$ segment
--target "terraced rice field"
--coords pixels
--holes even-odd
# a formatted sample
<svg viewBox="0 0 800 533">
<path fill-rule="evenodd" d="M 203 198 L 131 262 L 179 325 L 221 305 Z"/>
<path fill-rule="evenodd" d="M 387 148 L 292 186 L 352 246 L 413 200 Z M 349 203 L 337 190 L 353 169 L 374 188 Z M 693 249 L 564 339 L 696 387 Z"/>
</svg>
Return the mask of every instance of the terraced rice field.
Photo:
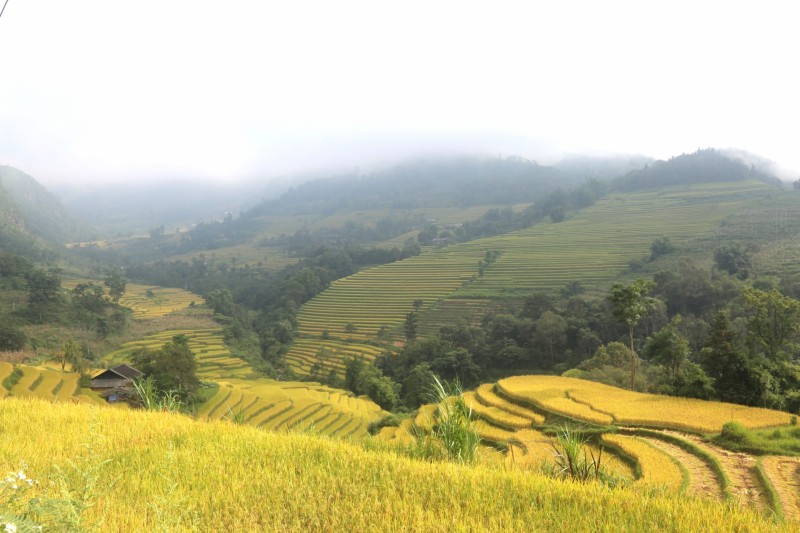
<svg viewBox="0 0 800 533">
<path fill-rule="evenodd" d="M 147 319 L 158 318 L 186 308 L 193 304 L 203 304 L 204 300 L 201 296 L 181 289 L 152 286 L 130 283 L 126 283 L 126 291 L 119 301 L 120 305 L 130 308 L 133 312 L 133 319 Z M 72 290 L 80 283 L 93 283 L 99 286 L 103 286 L 103 280 L 73 279 L 62 282 L 63 289 Z"/>
<path fill-rule="evenodd" d="M 99 404 L 104 402 L 98 396 L 87 389 L 80 389 L 79 384 L 79 373 L 63 372 L 45 367 L 25 365 L 11 365 L 10 363 L 0 362 L 0 398 L 8 396 L 17 397 L 35 397 L 55 401 L 76 401 Z M 21 375 L 16 383 L 8 389 L 2 383 L 9 377 L 14 370 L 19 371 Z"/>
<path fill-rule="evenodd" d="M 674 429 L 700 433 L 718 433 L 727 421 L 737 421 L 749 428 L 760 428 L 786 425 L 790 423 L 791 415 L 784 412 L 725 403 L 638 393 L 584 380 L 555 376 L 519 376 L 500 380 L 497 385 L 502 395 L 569 418 L 600 425 L 611 425 L 644 426 Z"/>
<path fill-rule="evenodd" d="M 345 360 L 350 357 L 363 357 L 366 361 L 371 361 L 385 350 L 376 346 L 360 343 L 349 343 L 340 341 L 303 338 L 298 338 L 293 343 L 285 358 L 297 375 L 306 376 L 310 374 L 314 365 L 319 362 L 322 376 L 327 376 L 331 370 L 344 375 Z"/>
<path fill-rule="evenodd" d="M 198 376 L 201 380 L 217 382 L 220 386 L 216 394 L 198 409 L 198 416 L 207 419 L 232 419 L 243 416 L 243 423 L 273 430 L 303 429 L 337 437 L 363 437 L 366 433 L 368 424 L 386 414 L 369 399 L 352 397 L 343 391 L 312 383 L 281 382 L 254 377 L 252 368 L 246 361 L 232 356 L 224 344 L 221 329 L 201 329 L 197 330 L 171 330 L 148 336 L 142 339 L 128 343 L 118 350 L 107 354 L 105 358 L 110 364 L 128 360 L 132 352 L 141 348 L 157 350 L 176 335 L 185 335 L 198 363 Z"/>
<path fill-rule="evenodd" d="M 217 394 L 199 408 L 198 416 L 205 419 L 232 419 L 236 416 L 242 417 L 244 423 L 278 431 L 297 429 L 332 436 L 354 438 L 365 436 L 370 422 L 386 414 L 369 399 L 354 397 L 340 390 L 305 382 L 281 382 L 269 380 L 230 380 L 221 383 Z"/>
<path fill-rule="evenodd" d="M 104 360 L 111 364 L 129 361 L 132 353 L 137 350 L 144 348 L 152 350 L 157 350 L 177 335 L 185 335 L 188 339 L 189 347 L 195 355 L 198 367 L 197 372 L 198 377 L 203 380 L 212 380 L 234 378 L 246 378 L 252 375 L 253 371 L 249 364 L 244 360 L 231 356 L 229 350 L 225 347 L 221 329 L 197 329 L 195 330 L 170 330 L 147 336 L 141 339 L 124 344 L 121 348 L 105 355 Z"/>
<path fill-rule="evenodd" d="M 688 472 L 685 476 L 681 466 L 672 456 L 647 442 L 637 437 L 614 434 L 607 434 L 602 437 L 603 444 L 619 449 L 623 454 L 633 458 L 639 466 L 641 479 L 645 483 L 660 486 L 664 486 L 672 490 L 680 490 L 685 481 L 688 486 Z"/>
<path fill-rule="evenodd" d="M 301 307 L 298 316 L 300 336 L 317 338 L 326 330 L 332 338 L 359 342 L 375 339 L 382 327 L 396 334 L 395 340 L 401 341 L 403 322 L 415 299 L 424 301 L 418 320 L 420 334 L 435 332 L 442 324 L 473 320 L 485 305 L 481 300 L 562 288 L 567 282 L 578 280 L 589 289 L 600 288 L 617 279 L 631 261 L 649 256 L 651 243 L 659 236 L 668 236 L 676 245 L 712 232 L 723 219 L 736 211 L 754 196 L 769 191 L 768 186 L 758 182 L 737 182 L 685 186 L 651 192 L 612 195 L 559 224 L 543 223 L 521 231 L 432 250 L 406 260 L 366 270 L 335 282 L 325 291 Z M 498 250 L 502 254 L 482 275 L 478 276 L 478 264 L 488 250 Z"/>
<path fill-rule="evenodd" d="M 202 297 L 196 294 L 179 289 L 148 286 L 128 283 L 126 287 L 126 291 L 120 300 L 120 304 L 133 310 L 133 318 L 140 319 L 157 318 L 188 307 L 194 303 L 200 305 L 204 302 Z"/>
<path fill-rule="evenodd" d="M 618 477 L 671 492 L 685 492 L 694 496 L 716 500 L 727 499 L 736 504 L 782 515 L 790 519 L 800 518 L 800 459 L 795 457 L 764 457 L 759 460 L 751 455 L 729 451 L 708 442 L 699 434 L 669 428 L 672 424 L 667 417 L 661 429 L 645 429 L 633 424 L 625 424 L 625 428 L 603 430 L 598 440 L 586 446 L 596 456 L 602 451 L 602 463 Z M 566 412 L 561 403 L 551 401 L 561 395 L 564 400 L 602 390 L 615 405 L 635 405 L 636 401 L 624 396 L 614 395 L 614 388 L 582 380 L 549 376 L 523 376 L 481 386 L 474 392 L 464 392 L 464 397 L 473 408 L 477 431 L 486 444 L 503 446 L 508 467 L 533 470 L 541 469 L 543 462 L 553 463 L 553 430 L 560 427 L 567 417 L 579 422 L 574 426 L 580 427 L 582 408 L 592 409 L 582 404 L 574 411 Z M 408 444 L 413 441 L 415 432 L 430 426 L 436 411 L 435 405 L 426 405 L 415 419 L 407 419 L 397 428 L 383 428 L 377 438 L 388 443 Z M 697 429 L 708 423 L 709 417 L 703 410 L 713 413 L 729 408 L 726 404 L 703 402 L 683 410 L 683 425 Z M 738 412 L 755 427 L 774 422 L 774 412 L 755 410 L 748 413 Z M 671 397 L 648 395 L 647 410 L 669 413 Z M 779 503 L 770 500 L 765 483 L 774 488 Z M 763 475 L 756 469 L 760 460 Z"/>
</svg>

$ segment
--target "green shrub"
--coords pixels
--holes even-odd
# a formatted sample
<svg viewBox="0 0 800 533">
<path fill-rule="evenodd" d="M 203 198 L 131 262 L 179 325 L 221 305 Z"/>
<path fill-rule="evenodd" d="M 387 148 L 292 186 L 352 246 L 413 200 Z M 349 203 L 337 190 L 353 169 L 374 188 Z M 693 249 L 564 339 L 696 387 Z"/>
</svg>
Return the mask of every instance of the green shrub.
<svg viewBox="0 0 800 533">
<path fill-rule="evenodd" d="M 731 443 L 744 445 L 750 443 L 751 440 L 749 432 L 743 425 L 737 422 L 729 422 L 724 424 L 722 430 L 721 437 L 725 440 Z"/>
</svg>

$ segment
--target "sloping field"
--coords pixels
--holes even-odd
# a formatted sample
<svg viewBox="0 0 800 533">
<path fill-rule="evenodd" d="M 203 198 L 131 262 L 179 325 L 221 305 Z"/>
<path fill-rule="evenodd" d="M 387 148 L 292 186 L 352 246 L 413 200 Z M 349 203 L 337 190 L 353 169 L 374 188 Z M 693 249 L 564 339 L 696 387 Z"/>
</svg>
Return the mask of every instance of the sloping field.
<svg viewBox="0 0 800 533">
<path fill-rule="evenodd" d="M 558 288 L 573 280 L 579 280 L 589 288 L 609 283 L 634 259 L 649 257 L 651 243 L 658 236 L 668 236 L 675 245 L 700 236 L 717 227 L 722 220 L 745 204 L 751 195 L 766 192 L 770 187 L 758 182 L 704 184 L 647 192 L 611 195 L 602 199 L 595 205 L 558 224 L 540 224 L 527 229 L 491 239 L 491 247 L 504 252 L 481 278 L 469 287 L 469 294 L 492 297 L 510 291 L 522 292 Z M 475 241 L 462 246 L 487 246 L 483 242 Z"/>
<path fill-rule="evenodd" d="M 196 294 L 179 289 L 158 287 L 135 284 L 127 284 L 125 293 L 120 300 L 120 304 L 133 310 L 133 318 L 156 318 L 188 307 L 193 303 L 200 304 L 204 303 L 203 298 Z"/>
<path fill-rule="evenodd" d="M 790 424 L 791 415 L 780 411 L 716 402 L 639 393 L 585 380 L 556 376 L 518 376 L 500 380 L 497 384 L 498 391 L 505 397 L 566 417 L 599 425 L 611 424 L 633 426 L 644 426 L 675 429 L 700 433 L 718 433 L 726 422 L 735 421 L 749 428 L 762 428 Z"/>
<path fill-rule="evenodd" d="M 648 257 L 653 239 L 665 235 L 677 244 L 707 234 L 754 196 L 767 192 L 769 187 L 759 182 L 736 182 L 685 186 L 655 191 L 611 195 L 560 224 L 543 223 L 521 231 L 433 250 L 416 257 L 366 270 L 335 282 L 325 291 L 301 307 L 298 316 L 300 336 L 320 337 L 324 331 L 333 338 L 360 342 L 376 338 L 381 328 L 398 333 L 415 300 L 423 300 L 419 318 L 419 332 L 433 332 L 450 319 L 470 321 L 481 310 L 479 300 L 560 288 L 570 281 L 580 280 L 589 290 L 615 281 L 631 260 Z M 499 250 L 500 257 L 479 276 L 478 264 L 489 250 Z"/>
<path fill-rule="evenodd" d="M 355 398 L 342 391 L 313 383 L 282 382 L 254 377 L 252 368 L 246 361 L 232 356 L 224 345 L 221 329 L 199 329 L 195 330 L 171 330 L 148 336 L 136 341 L 128 343 L 118 350 L 105 355 L 105 359 L 112 363 L 126 361 L 135 350 L 142 348 L 157 350 L 176 335 L 186 335 L 198 364 L 198 377 L 203 380 L 218 382 L 220 386 L 216 394 L 198 409 L 198 416 L 205 419 L 239 419 L 244 423 L 273 430 L 303 429 L 337 437 L 361 437 L 366 435 L 368 424 L 385 414 L 380 408 L 369 399 Z"/>
<path fill-rule="evenodd" d="M 310 374 L 315 364 L 319 364 L 321 374 L 327 376 L 330 371 L 334 371 L 343 375 L 346 358 L 360 356 L 370 362 L 385 350 L 376 346 L 359 343 L 349 343 L 340 341 L 302 338 L 298 338 L 293 343 L 285 358 L 296 374 L 303 376 Z"/>
<path fill-rule="evenodd" d="M 665 396 L 639 394 L 583 380 L 553 376 L 519 376 L 480 386 L 475 392 L 464 392 L 464 398 L 472 408 L 476 428 L 484 444 L 498 446 L 506 452 L 506 463 L 511 467 L 537 471 L 543 463 L 552 463 L 554 459 L 553 436 L 570 419 L 574 428 L 587 428 L 589 424 L 612 425 L 625 427 L 591 428 L 587 449 L 598 456 L 602 445 L 602 464 L 622 478 L 635 479 L 637 484 L 661 487 L 668 492 L 681 492 L 712 500 L 728 499 L 740 505 L 794 519 L 800 516 L 800 459 L 784 457 L 766 457 L 760 460 L 750 455 L 726 450 L 708 442 L 698 432 L 713 425 L 717 434 L 726 420 L 722 413 L 733 414 L 739 422 L 754 428 L 784 423 L 791 431 L 790 414 L 715 402 L 691 401 Z M 398 428 L 384 428 L 376 438 L 391 444 L 407 445 L 414 440 L 413 435 L 430 427 L 437 406 L 425 405 L 415 419 L 406 419 Z M 575 397 L 592 397 L 608 412 L 596 411 L 593 405 L 574 402 Z M 644 429 L 632 418 L 631 413 L 647 422 Z M 631 417 L 627 423 L 618 421 L 623 411 Z M 649 412 L 647 417 L 640 416 L 639 410 Z M 674 422 L 680 413 L 680 425 Z"/>
<path fill-rule="evenodd" d="M 750 510 L 733 508 L 723 503 L 671 496 L 634 488 L 610 490 L 595 484 L 563 483 L 528 472 L 416 461 L 388 452 L 369 451 L 350 443 L 308 435 L 281 434 L 220 422 L 202 423 L 181 415 L 79 406 L 21 399 L 0 401 L 0 418 L 3 422 L 4 438 L 0 440 L 0 456 L 5 458 L 9 471 L 27 463 L 25 474 L 37 480 L 33 496 L 63 498 L 60 483 L 50 483 L 60 471 L 68 474 L 61 478 L 82 480 L 85 485 L 68 485 L 69 494 L 88 497 L 80 526 L 84 530 L 125 531 L 535 531 L 557 529 L 568 531 L 791 531 L 796 524 L 781 524 Z"/>
<path fill-rule="evenodd" d="M 123 306 L 130 308 L 133 312 L 133 318 L 140 319 L 157 318 L 188 307 L 194 303 L 199 305 L 204 303 L 203 297 L 181 289 L 152 286 L 130 283 L 126 283 L 126 290 L 119 303 Z M 76 279 L 62 281 L 63 289 L 72 290 L 80 283 L 89 282 L 102 287 L 107 292 L 102 280 Z"/>
<path fill-rule="evenodd" d="M 141 339 L 123 344 L 120 348 L 105 355 L 103 359 L 114 364 L 129 361 L 132 353 L 139 349 L 158 350 L 166 343 L 171 341 L 174 336 L 185 335 L 188 339 L 189 347 L 195 355 L 198 366 L 197 373 L 200 379 L 211 380 L 233 378 L 246 378 L 252 374 L 252 369 L 246 361 L 231 356 L 229 350 L 225 347 L 221 329 L 195 329 L 193 330 L 170 330 L 147 336 Z"/>
<path fill-rule="evenodd" d="M 76 401 L 99 404 L 104 402 L 89 390 L 80 388 L 78 382 L 80 377 L 78 373 L 62 372 L 47 367 L 24 365 L 12 365 L 8 363 L 0 362 L 0 398 L 7 397 L 20 397 L 39 398 L 52 401 Z M 19 376 L 16 382 L 10 388 L 6 388 L 7 380 L 11 375 L 15 371 Z"/>
<path fill-rule="evenodd" d="M 297 429 L 338 437 L 362 437 L 366 435 L 369 423 L 386 414 L 369 399 L 356 398 L 343 391 L 308 382 L 281 382 L 261 379 L 257 380 L 231 380 L 221 383 L 217 394 L 198 409 L 198 416 L 207 420 L 216 419 L 233 419 L 238 416 L 243 423 L 277 431 Z"/>
</svg>

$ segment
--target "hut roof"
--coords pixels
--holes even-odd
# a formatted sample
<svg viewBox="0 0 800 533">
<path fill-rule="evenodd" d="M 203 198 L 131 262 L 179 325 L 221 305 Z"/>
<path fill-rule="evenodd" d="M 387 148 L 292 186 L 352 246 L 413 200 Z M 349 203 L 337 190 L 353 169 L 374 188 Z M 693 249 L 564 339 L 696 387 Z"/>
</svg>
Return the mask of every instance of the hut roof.
<svg viewBox="0 0 800 533">
<path fill-rule="evenodd" d="M 126 364 L 121 364 L 106 370 L 95 376 L 94 375 L 93 381 L 102 380 L 116 380 L 121 379 L 130 381 L 142 376 L 144 373 Z"/>
</svg>

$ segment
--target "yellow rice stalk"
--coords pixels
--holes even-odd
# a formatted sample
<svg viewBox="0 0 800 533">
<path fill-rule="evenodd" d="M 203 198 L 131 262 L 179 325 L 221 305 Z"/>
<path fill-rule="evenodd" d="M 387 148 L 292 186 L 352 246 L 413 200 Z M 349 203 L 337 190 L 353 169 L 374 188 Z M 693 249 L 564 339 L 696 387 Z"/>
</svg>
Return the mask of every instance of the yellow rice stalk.
<svg viewBox="0 0 800 533">
<path fill-rule="evenodd" d="M 782 525 L 751 511 L 715 502 L 676 497 L 635 489 L 609 490 L 598 484 L 580 484 L 551 480 L 533 473 L 410 460 L 390 451 L 370 451 L 354 444 L 302 434 L 279 434 L 223 422 L 198 422 L 186 416 L 10 398 L 0 402 L 0 456 L 10 470 L 25 462 L 27 475 L 39 481 L 35 489 L 39 495 L 60 498 L 64 494 L 48 482 L 57 478 L 56 464 L 69 475 L 70 487 L 93 486 L 81 526 L 111 531 L 187 530 L 214 531 L 522 531 L 558 529 L 568 531 L 777 531 L 794 529 L 796 524 Z"/>
</svg>

